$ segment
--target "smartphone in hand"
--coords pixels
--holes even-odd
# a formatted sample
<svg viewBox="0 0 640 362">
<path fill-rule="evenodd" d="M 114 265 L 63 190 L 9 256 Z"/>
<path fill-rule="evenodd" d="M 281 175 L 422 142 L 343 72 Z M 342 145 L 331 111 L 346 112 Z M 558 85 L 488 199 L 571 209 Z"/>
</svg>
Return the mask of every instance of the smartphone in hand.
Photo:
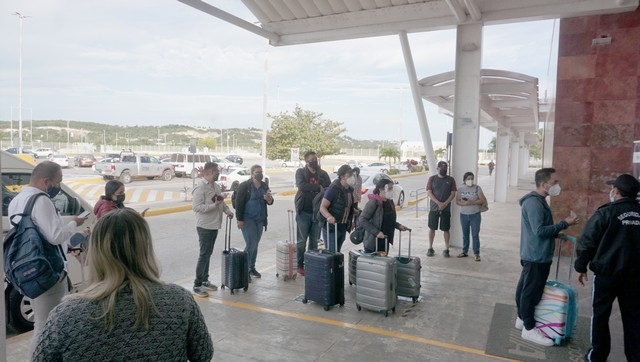
<svg viewBox="0 0 640 362">
<path fill-rule="evenodd" d="M 85 211 L 78 215 L 79 218 L 84 218 L 84 219 L 88 218 L 91 213 L 90 211 Z"/>
</svg>

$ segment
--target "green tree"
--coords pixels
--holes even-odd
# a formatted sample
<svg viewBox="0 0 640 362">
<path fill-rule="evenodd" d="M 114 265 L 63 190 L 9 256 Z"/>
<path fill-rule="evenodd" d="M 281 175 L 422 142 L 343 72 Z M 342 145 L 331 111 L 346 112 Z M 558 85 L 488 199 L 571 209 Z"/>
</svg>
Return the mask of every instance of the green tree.
<svg viewBox="0 0 640 362">
<path fill-rule="evenodd" d="M 214 149 L 215 148 L 217 143 L 215 138 L 211 137 L 204 137 L 206 138 L 202 138 L 198 139 L 197 143 L 197 147 L 200 149 L 207 147 L 210 149 Z"/>
<path fill-rule="evenodd" d="M 304 110 L 297 104 L 292 114 L 287 111 L 281 113 L 275 116 L 267 115 L 273 119 L 271 129 L 267 134 L 267 139 L 266 156 L 270 159 L 288 159 L 290 156 L 290 148 L 299 148 L 301 156 L 307 150 L 313 150 L 317 153 L 318 157 L 335 154 L 339 153 L 340 149 L 337 142 L 345 131 L 340 122 L 323 119 L 322 114 L 308 110 Z"/>
<path fill-rule="evenodd" d="M 399 150 L 393 147 L 382 147 L 379 152 L 379 159 L 385 159 L 387 163 L 391 166 L 392 160 L 395 164 L 395 162 L 400 160 L 401 155 Z"/>
<path fill-rule="evenodd" d="M 540 128 L 537 131 L 538 141 L 537 143 L 529 146 L 529 156 L 534 158 L 537 159 L 541 159 L 542 157 L 542 136 L 543 130 L 544 129 Z"/>
<path fill-rule="evenodd" d="M 442 147 L 440 147 L 434 151 L 435 156 L 437 159 L 441 158 L 444 153 L 446 152 L 446 148 Z"/>
</svg>

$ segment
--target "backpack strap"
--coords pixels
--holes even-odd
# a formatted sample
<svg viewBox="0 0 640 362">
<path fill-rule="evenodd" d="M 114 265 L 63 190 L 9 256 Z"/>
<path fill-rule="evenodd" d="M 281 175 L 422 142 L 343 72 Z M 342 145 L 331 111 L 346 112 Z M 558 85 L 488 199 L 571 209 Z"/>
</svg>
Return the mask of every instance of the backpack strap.
<svg viewBox="0 0 640 362">
<path fill-rule="evenodd" d="M 14 217 L 19 216 L 21 217 L 26 216 L 30 216 L 32 212 L 35 202 L 40 196 L 49 196 L 46 194 L 41 192 L 31 196 L 24 209 L 23 212 L 11 216 L 10 221 L 10 222 L 13 227 L 17 227 L 17 223 L 13 221 Z"/>
</svg>

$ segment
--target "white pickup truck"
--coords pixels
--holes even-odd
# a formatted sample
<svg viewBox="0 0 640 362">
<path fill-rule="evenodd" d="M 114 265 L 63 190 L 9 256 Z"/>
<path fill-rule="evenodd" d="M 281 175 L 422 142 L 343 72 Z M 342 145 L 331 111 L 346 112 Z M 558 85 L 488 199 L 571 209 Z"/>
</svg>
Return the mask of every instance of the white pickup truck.
<svg viewBox="0 0 640 362">
<path fill-rule="evenodd" d="M 132 152 L 120 152 L 120 157 L 118 161 L 102 162 L 95 163 L 95 172 L 99 174 L 106 180 L 117 179 L 126 184 L 131 182 L 133 178 L 145 178 L 149 179 L 160 178 L 165 181 L 170 181 L 174 175 L 174 168 L 172 164 L 168 163 L 163 163 L 155 157 L 147 155 L 138 155 Z"/>
</svg>

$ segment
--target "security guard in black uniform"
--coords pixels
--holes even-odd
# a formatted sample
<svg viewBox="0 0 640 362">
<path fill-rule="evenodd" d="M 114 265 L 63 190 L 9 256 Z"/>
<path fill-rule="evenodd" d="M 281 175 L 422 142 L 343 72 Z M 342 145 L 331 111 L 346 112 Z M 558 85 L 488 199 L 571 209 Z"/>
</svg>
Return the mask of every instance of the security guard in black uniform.
<svg viewBox="0 0 640 362">
<path fill-rule="evenodd" d="M 586 224 L 577 246 L 578 257 L 575 262 L 575 269 L 578 273 L 578 281 L 582 286 L 587 279 L 587 264 L 594 273 L 593 283 L 591 337 L 591 347 L 586 356 L 587 361 L 606 361 L 610 351 L 610 341 L 609 320 L 614 300 L 618 299 L 623 325 L 625 352 L 628 361 L 640 362 L 640 204 L 635 200 L 640 189 L 640 183 L 633 175 L 623 174 L 616 179 L 606 182 L 613 186 L 610 195 L 611 202 L 600 207 Z"/>
</svg>

